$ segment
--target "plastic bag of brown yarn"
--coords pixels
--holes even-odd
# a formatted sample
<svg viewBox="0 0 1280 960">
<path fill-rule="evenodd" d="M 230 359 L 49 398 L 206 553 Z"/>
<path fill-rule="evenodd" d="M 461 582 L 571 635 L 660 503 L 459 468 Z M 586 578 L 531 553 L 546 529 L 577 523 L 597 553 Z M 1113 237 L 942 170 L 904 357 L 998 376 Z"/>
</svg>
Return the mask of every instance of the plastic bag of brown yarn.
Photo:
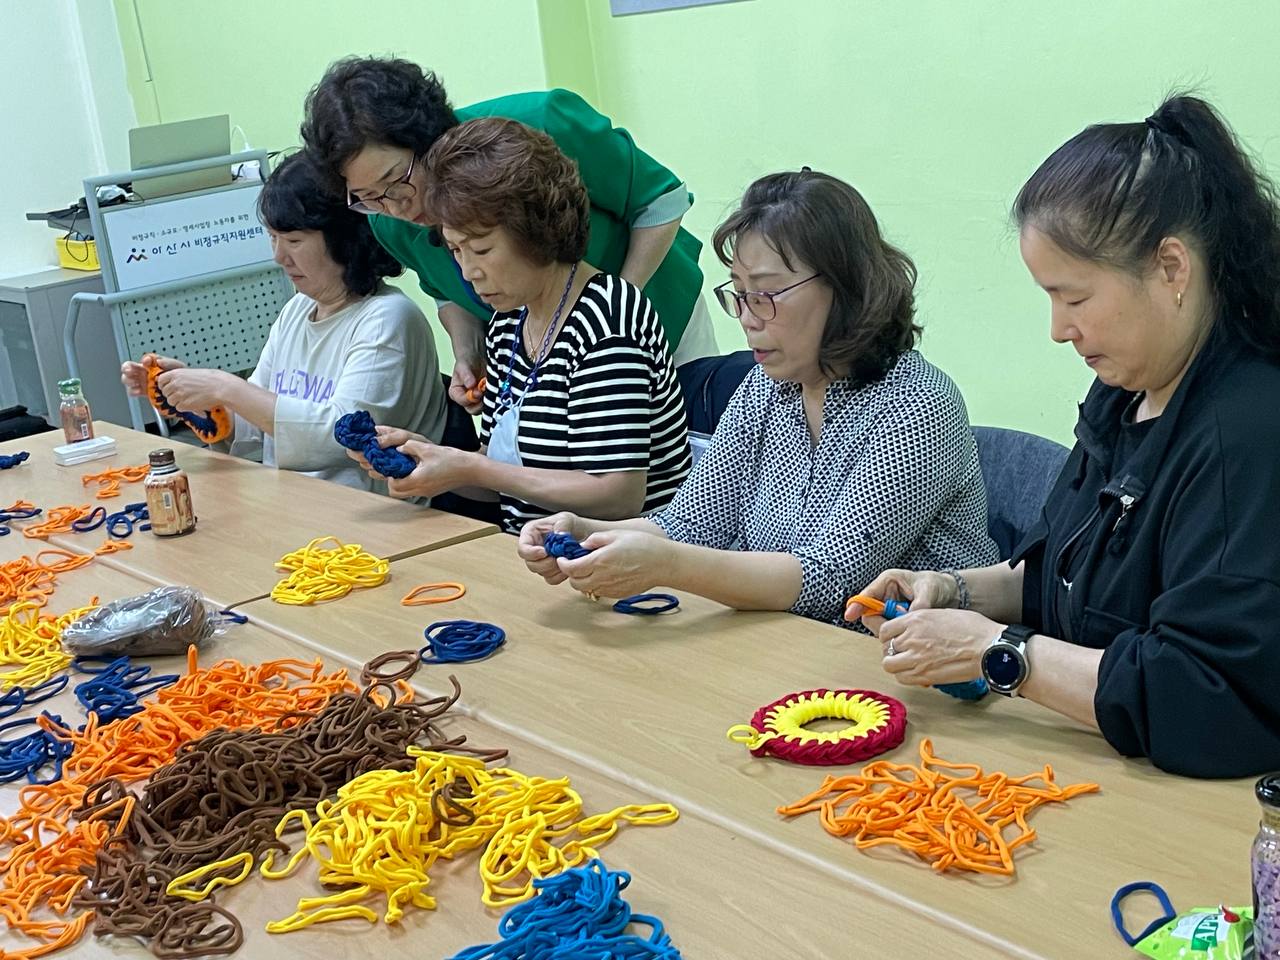
<svg viewBox="0 0 1280 960">
<path fill-rule="evenodd" d="M 62 642 L 67 651 L 77 657 L 159 656 L 184 654 L 190 645 L 200 646 L 212 637 L 226 631 L 216 605 L 204 599 L 200 592 L 191 587 L 165 586 L 137 596 L 120 599 L 97 608 L 69 625 L 62 634 Z"/>
</svg>

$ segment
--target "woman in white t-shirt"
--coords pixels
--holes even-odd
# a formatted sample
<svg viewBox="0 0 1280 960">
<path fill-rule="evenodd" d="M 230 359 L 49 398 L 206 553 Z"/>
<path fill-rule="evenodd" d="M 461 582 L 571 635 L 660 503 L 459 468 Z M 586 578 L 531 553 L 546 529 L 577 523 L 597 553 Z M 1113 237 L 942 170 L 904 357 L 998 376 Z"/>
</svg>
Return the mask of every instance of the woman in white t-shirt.
<svg viewBox="0 0 1280 960">
<path fill-rule="evenodd" d="M 180 359 L 160 358 L 159 388 L 177 409 L 202 411 L 221 405 L 235 416 L 231 453 L 261 460 L 265 464 L 384 493 L 386 484 L 367 475 L 332 438 L 336 419 L 355 410 L 368 410 L 376 422 L 404 423 L 414 432 L 439 442 L 446 422 L 446 399 L 431 332 L 422 311 L 406 296 L 382 281 L 404 269 L 375 240 L 366 219 L 329 195 L 305 152 L 286 159 L 265 182 L 258 209 L 269 234 L 275 258 L 299 291 L 282 309 L 249 380 L 221 370 L 187 367 Z M 146 373 L 141 363 L 122 364 L 122 380 L 131 395 L 145 395 Z"/>
</svg>

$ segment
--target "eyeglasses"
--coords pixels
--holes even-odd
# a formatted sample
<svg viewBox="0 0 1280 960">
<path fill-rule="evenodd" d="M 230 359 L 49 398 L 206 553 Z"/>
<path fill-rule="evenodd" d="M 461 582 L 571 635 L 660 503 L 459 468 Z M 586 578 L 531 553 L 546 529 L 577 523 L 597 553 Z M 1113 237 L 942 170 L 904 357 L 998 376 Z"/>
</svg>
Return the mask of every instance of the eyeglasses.
<svg viewBox="0 0 1280 960">
<path fill-rule="evenodd" d="M 385 201 L 404 201 L 416 195 L 416 187 L 410 182 L 416 162 L 417 156 L 413 154 L 405 174 L 387 187 L 383 193 L 375 197 L 364 199 L 357 198 L 348 190 L 348 209 L 366 215 L 373 215 L 386 212 Z"/>
<path fill-rule="evenodd" d="M 768 322 L 774 319 L 777 311 L 775 299 L 783 294 L 819 277 L 821 274 L 815 274 L 780 290 L 770 292 L 762 291 L 749 291 L 739 292 L 732 287 L 732 281 L 727 281 L 714 289 L 716 298 L 726 313 L 735 318 L 741 318 L 744 307 L 756 318 L 762 322 Z"/>
</svg>

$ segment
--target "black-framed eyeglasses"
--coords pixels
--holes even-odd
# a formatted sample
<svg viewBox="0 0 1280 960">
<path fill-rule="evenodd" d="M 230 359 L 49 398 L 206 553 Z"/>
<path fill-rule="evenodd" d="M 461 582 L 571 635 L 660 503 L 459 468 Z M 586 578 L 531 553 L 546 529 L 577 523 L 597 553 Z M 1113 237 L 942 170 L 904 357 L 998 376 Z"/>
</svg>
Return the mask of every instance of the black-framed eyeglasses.
<svg viewBox="0 0 1280 960">
<path fill-rule="evenodd" d="M 713 289 L 718 301 L 727 314 L 735 318 L 740 318 L 745 307 L 753 316 L 762 322 L 768 322 L 776 318 L 776 298 L 820 276 L 816 273 L 808 277 L 777 291 L 740 291 L 734 290 L 731 279 Z"/>
<path fill-rule="evenodd" d="M 378 196 L 365 199 L 357 198 L 348 190 L 348 208 L 355 212 L 367 215 L 372 215 L 386 212 L 385 201 L 400 201 L 406 200 L 416 195 L 416 187 L 410 182 L 418 156 L 412 153 L 407 172 L 391 184 Z"/>
</svg>

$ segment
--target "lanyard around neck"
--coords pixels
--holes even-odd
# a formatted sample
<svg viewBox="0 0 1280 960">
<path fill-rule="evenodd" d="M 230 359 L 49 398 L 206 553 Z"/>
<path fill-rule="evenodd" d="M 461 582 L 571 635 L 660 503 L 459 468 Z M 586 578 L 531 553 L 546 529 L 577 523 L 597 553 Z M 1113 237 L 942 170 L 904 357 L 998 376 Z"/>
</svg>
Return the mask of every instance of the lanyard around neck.
<svg viewBox="0 0 1280 960">
<path fill-rule="evenodd" d="M 533 365 L 524 388 L 522 399 L 536 388 L 540 369 L 549 354 L 555 333 L 575 279 L 577 267 L 576 262 L 572 267 L 568 280 L 536 356 L 533 359 Z M 528 315 L 528 310 L 526 306 L 521 312 L 510 354 L 506 374 L 499 387 L 499 406 L 504 407 L 512 403 L 512 378 L 516 357 L 521 348 L 524 328 Z"/>
</svg>

